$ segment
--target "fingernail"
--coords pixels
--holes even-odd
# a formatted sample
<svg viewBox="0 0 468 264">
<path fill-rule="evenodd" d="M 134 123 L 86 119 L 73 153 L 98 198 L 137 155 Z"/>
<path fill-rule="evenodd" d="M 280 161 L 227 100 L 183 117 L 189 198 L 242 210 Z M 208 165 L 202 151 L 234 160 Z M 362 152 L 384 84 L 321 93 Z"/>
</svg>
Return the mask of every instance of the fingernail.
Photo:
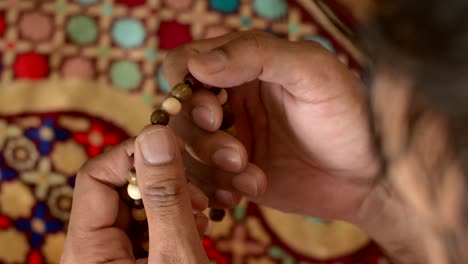
<svg viewBox="0 0 468 264">
<path fill-rule="evenodd" d="M 209 129 L 213 128 L 214 124 L 214 112 L 207 108 L 202 106 L 197 106 L 199 107 L 195 107 L 192 111 L 192 117 L 195 123 L 203 128 L 207 128 Z"/>
<path fill-rule="evenodd" d="M 199 54 L 194 57 L 195 60 L 204 67 L 205 71 L 209 73 L 214 73 L 218 72 L 222 70 L 226 67 L 228 61 L 225 52 L 219 49 L 216 49 L 211 51 L 204 53 Z"/>
<path fill-rule="evenodd" d="M 231 148 L 222 148 L 218 150 L 213 154 L 212 159 L 213 163 L 222 169 L 235 172 L 240 170 L 242 165 L 241 157 L 239 153 L 235 150 Z"/>
<path fill-rule="evenodd" d="M 150 131 L 146 134 L 141 135 L 138 139 L 139 147 L 143 157 L 146 162 L 152 165 L 159 165 L 169 163 L 174 160 L 176 153 L 175 144 L 173 139 L 168 130 L 164 129 L 158 129 Z"/>
<path fill-rule="evenodd" d="M 220 202 L 228 206 L 230 206 L 234 204 L 234 201 L 232 193 L 228 191 L 222 190 L 217 190 L 215 194 L 215 198 Z"/>
<path fill-rule="evenodd" d="M 257 182 L 256 181 L 255 177 L 246 173 L 242 173 L 238 175 L 237 175 L 232 179 L 232 183 L 233 187 L 237 189 L 240 192 L 250 196 L 257 196 L 258 192 Z"/>
</svg>

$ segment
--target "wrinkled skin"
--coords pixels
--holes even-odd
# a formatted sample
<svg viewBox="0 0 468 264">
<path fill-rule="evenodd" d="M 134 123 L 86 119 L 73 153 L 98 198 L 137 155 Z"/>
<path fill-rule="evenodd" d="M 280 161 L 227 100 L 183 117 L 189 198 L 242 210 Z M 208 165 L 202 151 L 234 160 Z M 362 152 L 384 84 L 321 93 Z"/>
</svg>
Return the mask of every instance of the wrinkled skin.
<svg viewBox="0 0 468 264">
<path fill-rule="evenodd" d="M 198 80 L 210 85 L 228 88 L 236 122 L 237 138 L 215 130 L 219 127 L 222 117 L 219 105 L 214 96 L 205 91 L 197 92 L 191 104 L 184 109 L 184 113 L 173 120 L 170 124 L 186 143 L 194 155 L 203 162 L 187 159 L 186 165 L 190 179 L 206 190 L 223 189 L 247 195 L 257 202 L 283 210 L 326 218 L 351 219 L 356 215 L 362 202 L 373 189 L 373 180 L 378 168 L 372 148 L 365 95 L 360 80 L 330 52 L 313 42 L 294 43 L 278 39 L 264 33 L 244 32 L 192 43 L 170 52 L 164 64 L 164 71 L 170 84 L 175 85 L 190 71 Z M 220 163 L 213 162 L 212 153 L 226 145 L 241 154 L 242 166 L 232 170 L 232 157 L 226 156 Z M 243 185 L 256 184 L 257 193 L 248 193 L 231 185 L 237 177 L 246 178 L 246 173 L 252 179 Z M 209 108 L 204 117 L 191 111 L 199 106 Z M 226 64 L 213 70 L 219 61 Z"/>
</svg>

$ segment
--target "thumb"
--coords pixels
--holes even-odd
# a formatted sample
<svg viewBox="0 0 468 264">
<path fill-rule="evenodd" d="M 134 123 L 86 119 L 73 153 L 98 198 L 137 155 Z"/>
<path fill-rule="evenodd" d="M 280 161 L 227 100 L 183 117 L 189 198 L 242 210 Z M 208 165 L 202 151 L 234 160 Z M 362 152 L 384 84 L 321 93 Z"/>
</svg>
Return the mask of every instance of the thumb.
<svg viewBox="0 0 468 264">
<path fill-rule="evenodd" d="M 277 38 L 269 34 L 261 32 L 244 32 L 234 39 L 209 51 L 191 56 L 188 61 L 188 69 L 199 81 L 218 87 L 234 87 L 257 79 L 281 85 L 294 96 L 307 100 L 319 101 L 324 98 L 328 98 L 339 92 L 334 91 L 329 87 L 341 87 L 332 83 L 341 80 L 337 76 L 348 76 L 347 69 L 334 55 L 318 44 L 310 41 L 306 42 L 292 42 Z"/>
<path fill-rule="evenodd" d="M 149 250 L 148 263 L 159 263 L 163 264 L 176 263 L 209 263 L 204 252 L 193 216 L 188 185 L 185 178 L 183 165 L 175 135 L 165 126 L 151 126 L 144 129 L 135 142 L 135 166 L 138 183 L 147 215 L 149 230 Z"/>
</svg>

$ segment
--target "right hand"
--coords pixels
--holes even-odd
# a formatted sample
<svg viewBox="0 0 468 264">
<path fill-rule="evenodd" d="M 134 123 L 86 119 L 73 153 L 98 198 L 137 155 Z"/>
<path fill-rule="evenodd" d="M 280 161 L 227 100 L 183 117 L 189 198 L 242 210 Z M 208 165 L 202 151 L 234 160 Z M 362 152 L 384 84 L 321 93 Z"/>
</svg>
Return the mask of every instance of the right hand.
<svg viewBox="0 0 468 264">
<path fill-rule="evenodd" d="M 214 206 L 233 206 L 242 194 L 257 202 L 283 210 L 325 218 L 352 220 L 365 200 L 374 189 L 374 179 L 378 170 L 378 163 L 373 152 L 366 100 L 361 82 L 332 54 L 318 44 L 311 42 L 294 43 L 279 39 L 264 33 L 242 32 L 194 42 L 171 51 L 164 62 L 164 74 L 171 86 L 182 81 L 185 75 L 189 72 L 200 81 L 213 86 L 228 88 L 236 120 L 237 137 L 218 130 L 222 120 L 222 110 L 215 96 L 206 91 L 196 92 L 190 102 L 184 106 L 183 113 L 172 120 L 170 126 L 183 138 L 190 150 L 191 155 L 186 155 L 185 162 L 189 178 L 209 195 Z"/>
<path fill-rule="evenodd" d="M 199 236 L 206 231 L 208 220 L 201 212 L 192 213 L 205 209 L 208 202 L 200 191 L 187 184 L 180 150 L 177 139 L 171 130 L 163 126 L 148 126 L 134 139 L 130 139 L 84 164 L 77 175 L 70 221 L 63 253 L 60 264 L 84 263 L 91 264 L 104 263 L 141 264 L 145 263 L 180 264 L 194 263 L 201 264 L 209 263 Z M 128 172 L 133 165 L 135 167 L 148 224 L 148 233 L 130 233 L 129 226 L 132 211 L 119 198 L 119 189 L 128 184 Z M 145 240 L 136 240 L 140 243 L 149 238 L 148 258 L 136 259 L 130 237 L 140 236 Z M 134 159 L 129 158 L 133 153 Z"/>
</svg>

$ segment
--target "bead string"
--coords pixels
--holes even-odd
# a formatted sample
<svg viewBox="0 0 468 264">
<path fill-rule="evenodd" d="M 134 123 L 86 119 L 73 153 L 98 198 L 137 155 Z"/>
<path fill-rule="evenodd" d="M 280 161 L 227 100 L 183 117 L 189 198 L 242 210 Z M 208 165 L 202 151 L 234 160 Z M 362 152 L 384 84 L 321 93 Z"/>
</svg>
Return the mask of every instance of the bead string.
<svg viewBox="0 0 468 264">
<path fill-rule="evenodd" d="M 228 101 L 228 94 L 225 89 L 210 86 L 197 81 L 190 73 L 184 78 L 184 82 L 175 85 L 171 90 L 169 96 L 163 102 L 160 109 L 155 110 L 152 114 L 150 120 L 151 124 L 156 125 L 161 125 L 165 126 L 169 124 L 170 117 L 179 114 L 182 108 L 182 103 L 188 100 L 192 97 L 193 92 L 202 89 L 207 89 L 215 95 L 222 107 L 223 113 L 223 120 L 220 129 L 225 131 L 231 134 L 235 134 L 234 117 L 230 103 Z M 149 244 L 148 224 L 144 207 L 140 191 L 137 184 L 137 180 L 134 167 L 129 171 L 128 185 L 120 191 L 120 195 L 131 209 L 130 237 L 134 246 L 134 253 L 137 258 L 147 257 Z M 225 215 L 225 210 L 211 208 L 209 214 L 211 221 L 221 221 Z"/>
</svg>

